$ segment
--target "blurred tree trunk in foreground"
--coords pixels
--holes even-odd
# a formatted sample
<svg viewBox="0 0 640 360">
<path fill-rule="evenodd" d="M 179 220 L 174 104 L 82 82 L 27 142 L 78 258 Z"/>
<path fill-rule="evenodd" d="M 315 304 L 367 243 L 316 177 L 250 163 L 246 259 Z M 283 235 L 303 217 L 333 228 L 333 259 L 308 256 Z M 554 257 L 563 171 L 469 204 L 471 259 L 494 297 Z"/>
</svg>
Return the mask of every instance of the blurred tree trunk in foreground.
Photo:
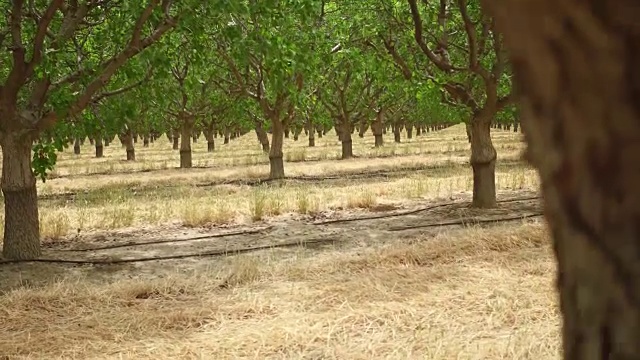
<svg viewBox="0 0 640 360">
<path fill-rule="evenodd" d="M 552 232 L 558 265 L 557 283 L 563 320 L 563 337 L 564 359 L 640 359 L 640 21 L 640 4 L 627 0 L 592 1 L 548 0 L 482 0 L 486 11 L 495 17 L 498 29 L 503 33 L 515 74 L 524 131 L 529 146 L 527 158 L 540 172 L 547 221 Z"/>
</svg>

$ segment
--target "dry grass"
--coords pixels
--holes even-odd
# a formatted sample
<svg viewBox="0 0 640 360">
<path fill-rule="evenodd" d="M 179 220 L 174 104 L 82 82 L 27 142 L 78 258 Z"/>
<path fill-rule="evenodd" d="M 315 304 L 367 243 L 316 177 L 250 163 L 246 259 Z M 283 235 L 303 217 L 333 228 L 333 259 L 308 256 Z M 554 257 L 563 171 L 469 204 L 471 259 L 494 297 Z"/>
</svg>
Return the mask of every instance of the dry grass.
<svg viewBox="0 0 640 360">
<path fill-rule="evenodd" d="M 553 281 L 555 270 L 546 232 L 541 225 L 521 224 L 484 229 L 472 228 L 445 231 L 434 237 L 385 240 L 386 245 L 362 244 L 351 249 L 267 251 L 217 260 L 207 259 L 91 269 L 83 272 L 67 268 L 41 268 L 37 274 L 62 273 L 62 280 L 47 285 L 24 287 L 0 294 L 0 359 L 511 359 L 559 359 L 558 317 Z M 205 168 L 177 170 L 178 155 L 164 137 L 148 148 L 138 147 L 136 163 L 123 162 L 124 152 L 116 143 L 105 149 L 104 159 L 93 159 L 87 143 L 79 157 L 67 151 L 61 155 L 55 178 L 39 186 L 39 193 L 50 197 L 40 201 L 42 232 L 48 238 L 61 238 L 73 232 L 173 224 L 190 227 L 261 221 L 288 214 L 314 215 L 323 211 L 356 209 L 373 210 L 386 203 L 399 206 L 449 197 L 471 190 L 471 171 L 467 165 L 469 148 L 462 125 L 374 150 L 371 137 L 354 139 L 354 153 L 361 158 L 338 162 L 339 144 L 333 133 L 317 140 L 317 148 L 306 148 L 306 136 L 298 142 L 285 141 L 285 172 L 292 176 L 345 175 L 339 179 L 260 186 L 232 185 L 194 186 L 214 182 L 259 178 L 268 174 L 268 163 L 252 133 L 217 148 L 217 153 L 208 154 L 204 142 L 195 143 L 194 164 Z M 522 147 L 519 134 L 495 130 L 493 136 L 499 155 L 497 189 L 538 189 L 538 178 L 532 170 L 516 162 Z M 426 164 L 433 169 L 405 174 L 349 179 L 345 174 L 407 167 Z M 61 196 L 66 192 L 80 192 L 74 196 Z"/>
<path fill-rule="evenodd" d="M 286 158 L 285 170 L 288 176 L 321 176 L 359 173 L 374 170 L 390 170 L 419 166 L 428 166 L 434 169 L 401 176 L 308 183 L 290 182 L 280 186 L 251 187 L 239 185 L 195 186 L 214 182 L 254 179 L 268 175 L 268 162 L 252 132 L 226 145 L 218 145 L 216 153 L 207 153 L 204 140 L 194 144 L 194 164 L 211 168 L 176 169 L 179 154 L 171 149 L 171 144 L 164 136 L 147 148 L 137 146 L 137 162 L 122 161 L 124 150 L 115 142 L 105 150 L 105 159 L 94 159 L 89 142 L 83 146 L 81 156 L 74 155 L 71 148 L 61 154 L 56 173 L 58 177 L 39 184 L 39 193 L 44 196 L 73 192 L 80 194 L 71 199 L 61 198 L 40 201 L 42 233 L 45 238 L 55 239 L 79 232 L 171 224 L 193 226 L 249 223 L 284 214 L 312 215 L 337 209 L 370 209 L 381 203 L 401 206 L 428 199 L 446 199 L 472 190 L 471 170 L 468 165 L 468 145 L 463 126 L 457 125 L 448 129 L 407 140 L 400 144 L 389 143 L 375 150 L 372 137 L 354 138 L 354 153 L 361 158 L 345 161 L 332 160 L 339 156 L 340 146 L 333 132 L 318 140 L 316 148 L 308 148 L 306 138 L 302 135 L 299 141 L 286 140 L 285 148 Z M 499 156 L 496 178 L 498 190 L 538 188 L 538 178 L 533 170 L 516 162 L 523 147 L 520 134 L 497 130 L 492 134 Z"/>
<path fill-rule="evenodd" d="M 311 257 L 310 250 L 300 250 L 294 258 L 283 259 L 270 252 L 231 258 L 191 275 L 179 274 L 156 280 L 136 279 L 95 286 L 81 280 L 68 280 L 38 289 L 20 289 L 0 296 L 0 354 L 23 359 L 362 359 L 559 359 L 558 319 L 553 281 L 555 270 L 546 232 L 541 225 L 524 225 L 483 229 L 472 228 L 444 233 L 437 237 L 375 248 L 324 252 Z"/>
</svg>

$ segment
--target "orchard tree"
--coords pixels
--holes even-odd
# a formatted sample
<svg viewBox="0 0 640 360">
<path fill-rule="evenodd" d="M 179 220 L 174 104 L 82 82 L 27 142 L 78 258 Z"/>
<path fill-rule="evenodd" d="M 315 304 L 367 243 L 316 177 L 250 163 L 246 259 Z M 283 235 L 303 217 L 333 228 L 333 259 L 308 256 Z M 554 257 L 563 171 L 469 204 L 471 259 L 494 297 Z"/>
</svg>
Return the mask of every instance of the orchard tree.
<svg viewBox="0 0 640 360">
<path fill-rule="evenodd" d="M 269 155 L 270 165 L 270 179 L 284 179 L 283 144 L 285 131 L 295 116 L 302 92 L 306 73 L 310 71 L 308 58 L 313 55 L 307 50 L 315 43 L 318 31 L 314 25 L 321 11 L 321 2 L 312 0 L 290 0 L 279 2 L 266 2 L 251 0 L 224 3 L 221 10 L 226 14 L 217 19 L 219 25 L 211 30 L 215 32 L 215 44 L 219 57 L 231 74 L 231 79 L 227 79 L 236 91 L 257 102 L 263 117 L 270 122 L 272 133 Z"/>
<path fill-rule="evenodd" d="M 639 164 L 640 156 L 640 74 L 638 63 L 640 44 L 637 20 L 640 16 L 640 7 L 629 1 L 586 2 L 539 0 L 484 0 L 486 7 L 495 18 L 497 26 L 502 30 L 509 50 L 519 96 L 519 110 L 528 146 L 527 157 L 539 171 L 547 221 L 553 237 L 553 246 L 558 263 L 557 284 L 563 321 L 563 358 L 569 360 L 612 359 L 640 359 L 640 299 L 637 292 L 640 287 L 640 237 L 637 220 L 640 216 Z"/>
<path fill-rule="evenodd" d="M 13 259 L 29 259 L 38 257 L 41 253 L 39 237 L 39 222 L 36 183 L 31 158 L 32 146 L 42 132 L 58 123 L 78 116 L 94 99 L 122 66 L 153 44 L 174 27 L 187 8 L 187 2 L 175 6 L 171 0 L 157 0 L 126 2 L 104 0 L 70 1 L 61 0 L 37 1 L 14 0 L 0 4 L 3 13 L 7 15 L 0 20 L 0 142 L 3 156 L 2 181 L 1 185 L 5 203 L 5 218 L 3 256 Z M 40 144 L 34 157 L 47 157 L 46 144 Z"/>
</svg>

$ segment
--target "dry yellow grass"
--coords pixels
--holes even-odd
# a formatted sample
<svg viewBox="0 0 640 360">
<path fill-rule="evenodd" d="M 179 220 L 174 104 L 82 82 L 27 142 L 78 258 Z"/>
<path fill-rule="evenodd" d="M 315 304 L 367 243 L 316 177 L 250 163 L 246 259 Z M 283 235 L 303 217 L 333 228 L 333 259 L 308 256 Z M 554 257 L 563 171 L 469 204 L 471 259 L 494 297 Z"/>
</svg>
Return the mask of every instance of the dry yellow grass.
<svg viewBox="0 0 640 360">
<path fill-rule="evenodd" d="M 295 258 L 281 259 L 273 252 L 235 257 L 190 275 L 175 275 L 162 279 L 121 280 L 105 285 L 92 285 L 81 280 L 67 280 L 44 288 L 15 290 L 0 297 L 0 354 L 25 359 L 430 359 L 559 359 L 558 319 L 553 281 L 555 270 L 546 232 L 540 225 L 522 225 L 487 229 L 472 228 L 444 233 L 434 238 L 343 252 L 329 251 L 311 257 L 303 250 Z"/>
<path fill-rule="evenodd" d="M 354 139 L 354 153 L 362 158 L 345 161 L 330 160 L 339 156 L 340 145 L 333 133 L 318 140 L 316 148 L 308 148 L 306 139 L 303 135 L 298 142 L 286 139 L 285 154 L 304 153 L 306 161 L 287 162 L 294 158 L 286 158 L 285 171 L 288 176 L 318 176 L 350 174 L 375 170 L 389 170 L 428 165 L 434 169 L 401 176 L 327 182 L 292 182 L 279 186 L 262 186 L 258 189 L 242 185 L 194 186 L 215 182 L 254 179 L 268 175 L 268 160 L 261 151 L 254 134 L 250 133 L 225 145 L 218 145 L 215 153 L 207 153 L 204 140 L 194 144 L 194 164 L 211 168 L 178 169 L 178 152 L 171 149 L 171 144 L 164 136 L 147 148 L 137 146 L 137 162 L 122 161 L 124 151 L 117 142 L 105 149 L 105 159 L 93 159 L 92 147 L 86 143 L 80 156 L 74 155 L 71 148 L 61 154 L 56 173 L 54 178 L 38 185 L 40 195 L 49 196 L 69 192 L 81 193 L 73 199 L 47 200 L 40 201 L 42 233 L 45 238 L 60 238 L 70 233 L 165 224 L 194 226 L 252 222 L 284 214 L 316 214 L 323 211 L 354 208 L 366 209 L 378 204 L 408 205 L 427 199 L 446 199 L 472 190 L 471 170 L 468 165 L 468 145 L 462 124 L 441 131 L 403 140 L 402 144 L 389 143 L 381 149 L 374 149 L 372 136 Z M 499 162 L 496 177 L 498 190 L 526 189 L 535 190 L 538 186 L 538 178 L 534 170 L 515 162 L 523 147 L 520 134 L 497 130 L 492 135 L 499 154 Z"/>
<path fill-rule="evenodd" d="M 0 359 L 447 359 L 559 359 L 558 317 L 554 287 L 555 266 L 543 225 L 522 223 L 487 228 L 444 229 L 434 237 L 405 236 L 399 239 L 355 240 L 349 248 L 272 250 L 245 255 L 82 269 L 45 265 L 8 271 L 12 276 L 62 274 L 59 282 L 21 287 L 0 294 Z M 324 211 L 366 211 L 389 205 L 400 207 L 449 198 L 472 190 L 471 172 L 468 166 L 468 146 L 462 125 L 454 127 L 374 150 L 371 137 L 354 138 L 354 153 L 362 158 L 338 162 L 339 146 L 334 133 L 317 140 L 317 148 L 307 149 L 305 136 L 299 142 L 285 141 L 285 170 L 288 176 L 340 176 L 324 181 L 292 181 L 276 185 L 250 186 L 238 184 L 195 186 L 213 182 L 255 179 L 268 174 L 268 164 L 253 133 L 217 147 L 217 153 L 209 154 L 203 141 L 194 145 L 194 165 L 208 168 L 177 170 L 178 155 L 164 137 L 148 148 L 137 147 L 137 162 L 123 162 L 124 151 L 115 143 L 105 150 L 105 159 L 93 159 L 88 143 L 80 156 L 63 152 L 54 178 L 39 186 L 40 204 L 43 236 L 74 241 L 68 234 L 102 229 L 116 235 L 127 228 L 150 227 L 161 233 L 167 224 L 190 227 L 264 221 L 277 216 L 314 215 Z M 500 156 L 496 176 L 498 190 L 537 190 L 539 180 L 533 170 L 517 162 L 523 147 L 519 134 L 495 130 L 492 135 Z M 349 175 L 374 170 L 396 170 L 414 166 L 431 166 L 428 170 L 349 179 Z"/>
</svg>

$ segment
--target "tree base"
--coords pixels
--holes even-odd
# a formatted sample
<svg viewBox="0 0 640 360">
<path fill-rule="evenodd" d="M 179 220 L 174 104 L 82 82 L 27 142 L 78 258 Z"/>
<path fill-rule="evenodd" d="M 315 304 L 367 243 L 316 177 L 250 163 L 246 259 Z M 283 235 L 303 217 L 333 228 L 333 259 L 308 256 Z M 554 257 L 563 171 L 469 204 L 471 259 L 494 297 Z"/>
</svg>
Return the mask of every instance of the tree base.
<svg viewBox="0 0 640 360">
<path fill-rule="evenodd" d="M 309 137 L 308 142 L 308 146 L 311 147 L 315 147 L 315 138 L 313 137 Z"/>
<path fill-rule="evenodd" d="M 474 208 L 479 208 L 488 209 L 497 207 L 495 180 L 495 165 L 496 161 L 495 159 L 487 163 L 472 163 L 473 175 L 473 198 L 471 206 Z"/>
<path fill-rule="evenodd" d="M 127 161 L 134 161 L 136 160 L 135 155 L 135 149 L 127 149 L 126 152 Z"/>
<path fill-rule="evenodd" d="M 192 168 L 192 151 L 190 150 L 180 150 L 180 168 Z"/>
<path fill-rule="evenodd" d="M 5 227 L 4 232 L 3 255 L 5 259 L 24 260 L 36 259 L 41 256 L 41 249 L 39 227 L 39 219 L 36 187 L 34 183 L 33 186 L 28 188 L 15 191 L 2 190 L 4 195 L 5 207 Z"/>
<path fill-rule="evenodd" d="M 215 142 L 213 141 L 208 141 L 207 144 L 207 151 L 210 152 L 214 152 L 215 150 Z"/>
<path fill-rule="evenodd" d="M 346 141 L 342 141 L 342 146 L 341 159 L 346 160 L 344 159 L 349 159 L 353 157 L 353 145 L 351 140 L 344 140 Z"/>
<path fill-rule="evenodd" d="M 102 146 L 95 146 L 95 157 L 98 158 L 102 158 L 104 155 L 104 147 Z"/>
<path fill-rule="evenodd" d="M 270 162 L 270 172 L 269 179 L 275 180 L 278 179 L 284 179 L 285 176 L 284 171 L 284 166 L 283 157 L 281 156 L 277 157 L 279 156 L 274 157 L 270 156 L 269 158 Z"/>
<path fill-rule="evenodd" d="M 374 137 L 374 147 L 382 147 L 384 144 L 383 135 L 381 134 L 375 134 Z"/>
</svg>

